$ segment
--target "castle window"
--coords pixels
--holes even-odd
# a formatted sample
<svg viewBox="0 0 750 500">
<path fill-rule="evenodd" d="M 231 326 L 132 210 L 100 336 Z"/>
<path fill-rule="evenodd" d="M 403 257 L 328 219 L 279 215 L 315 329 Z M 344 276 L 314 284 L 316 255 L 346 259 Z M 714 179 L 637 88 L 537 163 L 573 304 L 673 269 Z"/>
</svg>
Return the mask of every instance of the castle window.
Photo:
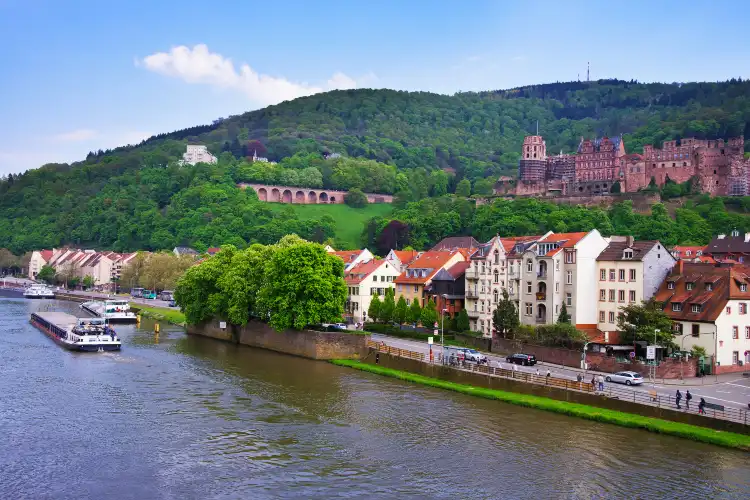
<svg viewBox="0 0 750 500">
<path fill-rule="evenodd" d="M 677 165 L 673 162 L 672 165 L 673 168 Z"/>
<path fill-rule="evenodd" d="M 685 162 L 683 162 L 683 167 L 687 166 L 687 163 Z"/>
</svg>

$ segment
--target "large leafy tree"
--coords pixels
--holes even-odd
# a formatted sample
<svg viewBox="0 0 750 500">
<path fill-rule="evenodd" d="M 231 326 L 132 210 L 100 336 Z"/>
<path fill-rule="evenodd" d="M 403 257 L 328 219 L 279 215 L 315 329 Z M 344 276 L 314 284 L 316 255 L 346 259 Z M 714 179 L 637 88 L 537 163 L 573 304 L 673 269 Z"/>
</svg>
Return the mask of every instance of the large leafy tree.
<svg viewBox="0 0 750 500">
<path fill-rule="evenodd" d="M 673 338 L 672 321 L 665 313 L 657 302 L 652 300 L 639 304 L 633 304 L 623 307 L 617 321 L 618 330 L 623 333 L 622 342 L 646 341 L 650 345 L 657 345 L 676 348 Z"/>
<path fill-rule="evenodd" d="M 403 295 L 400 295 L 395 307 L 393 316 L 393 320 L 400 325 L 404 324 L 406 321 L 408 313 L 408 307 L 405 299 Z"/>
<path fill-rule="evenodd" d="M 44 265 L 37 274 L 36 279 L 48 283 L 53 283 L 56 277 L 56 271 L 53 267 L 48 265 Z"/>
<path fill-rule="evenodd" d="M 463 308 L 458 314 L 456 320 L 456 326 L 458 331 L 461 332 L 470 331 L 470 320 L 467 311 Z"/>
<path fill-rule="evenodd" d="M 424 328 L 431 328 L 437 320 L 437 316 L 436 305 L 433 299 L 431 297 L 427 302 L 425 306 L 421 311 L 421 322 Z"/>
<path fill-rule="evenodd" d="M 506 338 L 519 326 L 520 322 L 517 309 L 514 302 L 510 300 L 508 292 L 504 288 L 502 298 L 493 312 L 493 327 L 497 337 Z"/>
<path fill-rule="evenodd" d="M 378 295 L 374 293 L 371 298 L 370 304 L 367 312 L 368 316 L 371 320 L 376 322 L 380 320 L 380 312 L 382 305 L 382 303 Z"/>
<path fill-rule="evenodd" d="M 409 308 L 408 315 L 408 321 L 413 324 L 417 324 L 421 318 L 422 309 L 419 303 L 418 299 L 414 298 Z"/>
<path fill-rule="evenodd" d="M 381 322 L 387 323 L 393 320 L 394 313 L 396 306 L 395 299 L 394 301 L 395 289 L 393 288 L 386 288 L 384 299 L 379 311 L 378 317 Z"/>
</svg>

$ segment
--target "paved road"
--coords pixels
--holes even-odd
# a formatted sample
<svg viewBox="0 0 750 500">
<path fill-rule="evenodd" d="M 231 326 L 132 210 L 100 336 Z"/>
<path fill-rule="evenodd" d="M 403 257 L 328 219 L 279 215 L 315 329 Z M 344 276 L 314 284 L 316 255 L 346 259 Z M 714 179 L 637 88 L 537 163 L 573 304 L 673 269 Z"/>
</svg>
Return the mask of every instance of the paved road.
<svg viewBox="0 0 750 500">
<path fill-rule="evenodd" d="M 662 396 L 674 396 L 678 388 L 684 394 L 688 389 L 694 397 L 693 404 L 697 405 L 701 396 L 708 402 L 740 409 L 747 409 L 750 402 L 750 377 L 721 375 L 718 383 L 709 383 L 715 380 L 710 376 L 704 379 L 706 386 L 697 381 L 694 385 L 685 384 L 677 387 L 669 385 L 646 383 L 640 386 L 633 387 L 617 384 L 612 385 L 623 390 L 633 390 L 645 393 L 655 391 Z M 486 353 L 491 366 L 498 366 L 510 370 L 514 365 L 520 371 L 535 374 L 538 368 L 540 375 L 545 375 L 549 369 L 552 376 L 565 379 L 576 380 L 577 375 L 583 371 L 558 365 L 540 362 L 535 367 L 526 367 L 512 364 L 505 362 L 505 356 Z M 393 337 L 377 334 L 372 334 L 372 340 L 381 341 L 390 346 L 429 354 L 429 346 L 423 341 Z M 592 376 L 601 372 L 585 371 L 584 381 L 590 381 Z M 440 349 L 440 345 L 433 345 L 433 352 L 437 353 Z M 607 373 L 600 373 L 606 377 Z"/>
<path fill-rule="evenodd" d="M 131 302 L 144 305 L 171 309 L 174 310 L 179 310 L 179 307 L 169 307 L 169 302 L 157 299 L 150 299 L 136 298 L 125 295 L 118 295 L 110 294 L 110 295 L 99 292 L 91 292 L 81 291 L 65 290 L 64 293 L 85 297 L 89 297 L 92 299 L 98 299 L 113 298 L 111 299 L 122 298 L 127 299 Z"/>
</svg>

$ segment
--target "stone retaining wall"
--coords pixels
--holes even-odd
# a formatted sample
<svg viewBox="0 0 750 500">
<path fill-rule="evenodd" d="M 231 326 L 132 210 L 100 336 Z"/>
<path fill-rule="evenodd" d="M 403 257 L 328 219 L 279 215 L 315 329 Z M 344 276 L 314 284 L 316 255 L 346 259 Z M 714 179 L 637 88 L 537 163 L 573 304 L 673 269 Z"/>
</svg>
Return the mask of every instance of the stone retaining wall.
<svg viewBox="0 0 750 500">
<path fill-rule="evenodd" d="M 199 335 L 258 348 L 262 348 L 293 355 L 314 359 L 326 360 L 331 359 L 358 359 L 367 352 L 366 342 L 370 335 L 348 334 L 348 333 L 287 330 L 279 332 L 264 323 L 257 321 L 251 321 L 245 326 L 230 325 L 227 321 L 225 329 L 220 327 L 221 320 L 215 319 L 199 325 L 187 325 L 187 334 Z"/>
</svg>

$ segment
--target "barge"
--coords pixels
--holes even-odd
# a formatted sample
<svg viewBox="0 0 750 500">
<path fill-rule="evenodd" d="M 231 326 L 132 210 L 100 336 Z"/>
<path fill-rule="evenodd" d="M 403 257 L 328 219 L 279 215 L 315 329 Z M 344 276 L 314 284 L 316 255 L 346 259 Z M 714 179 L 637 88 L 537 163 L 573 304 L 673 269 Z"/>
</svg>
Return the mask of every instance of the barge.
<svg viewBox="0 0 750 500">
<path fill-rule="evenodd" d="M 89 301 L 82 304 L 81 308 L 97 316 L 106 320 L 111 323 L 118 322 L 136 322 L 138 317 L 130 310 L 130 306 L 128 300 L 116 299 L 115 300 L 93 301 Z"/>
<path fill-rule="evenodd" d="M 121 342 L 115 331 L 107 325 L 105 320 L 101 318 L 80 318 L 61 312 L 38 312 L 31 314 L 30 322 L 59 345 L 69 350 L 93 352 L 110 351 L 117 351 L 121 349 Z"/>
</svg>

